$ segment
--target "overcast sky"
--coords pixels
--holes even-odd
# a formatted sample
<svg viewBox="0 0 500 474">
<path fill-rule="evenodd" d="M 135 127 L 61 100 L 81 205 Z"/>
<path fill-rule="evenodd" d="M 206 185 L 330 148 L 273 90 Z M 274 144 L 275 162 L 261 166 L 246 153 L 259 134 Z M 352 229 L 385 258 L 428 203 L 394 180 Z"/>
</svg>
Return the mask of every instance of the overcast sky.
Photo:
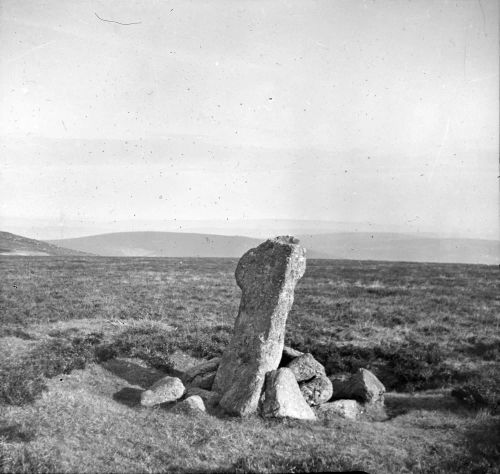
<svg viewBox="0 0 500 474">
<path fill-rule="evenodd" d="M 498 238 L 498 114 L 498 4 L 496 0 L 422 0 L 226 1 L 0 0 L 0 227 L 7 231 L 11 222 L 58 224 L 69 235 L 77 222 L 84 231 L 99 223 L 168 220 L 237 220 L 276 218 L 368 222 L 388 229 Z"/>
</svg>

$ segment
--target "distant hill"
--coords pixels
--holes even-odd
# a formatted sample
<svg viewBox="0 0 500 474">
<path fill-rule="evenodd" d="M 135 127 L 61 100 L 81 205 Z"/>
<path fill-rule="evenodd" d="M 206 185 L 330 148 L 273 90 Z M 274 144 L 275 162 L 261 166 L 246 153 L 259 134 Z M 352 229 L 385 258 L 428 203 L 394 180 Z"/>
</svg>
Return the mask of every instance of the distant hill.
<svg viewBox="0 0 500 474">
<path fill-rule="evenodd" d="M 500 260 L 500 242 L 494 240 L 472 239 L 459 239 L 428 237 L 421 237 L 414 234 L 380 233 L 346 233 L 314 234 L 297 236 L 305 247 L 327 255 L 331 258 L 361 260 L 409 261 L 416 262 L 470 263 L 498 264 Z"/>
<path fill-rule="evenodd" d="M 86 237 L 49 241 L 53 244 L 70 249 L 88 252 L 103 256 L 139 256 L 162 257 L 239 257 L 249 249 L 259 244 L 261 240 L 244 237 L 186 233 L 164 232 L 121 232 L 117 233 L 102 234 Z"/>
<path fill-rule="evenodd" d="M 469 239 L 445 239 L 428 236 L 424 237 L 408 234 L 355 232 L 350 233 L 310 234 L 297 236 L 306 249 L 308 258 L 322 258 L 366 260 L 467 263 L 476 263 L 497 264 L 499 260 L 499 242 L 491 240 Z M 58 246 L 103 256 L 200 257 L 226 257 L 239 258 L 249 249 L 258 245 L 264 240 L 246 237 L 190 233 L 160 232 L 124 232 L 95 235 L 87 237 L 49 241 Z"/>
<path fill-rule="evenodd" d="M 84 255 L 89 255 L 82 252 L 58 247 L 49 243 L 28 238 L 7 232 L 0 231 L 0 255 L 19 256 L 61 256 Z"/>
</svg>

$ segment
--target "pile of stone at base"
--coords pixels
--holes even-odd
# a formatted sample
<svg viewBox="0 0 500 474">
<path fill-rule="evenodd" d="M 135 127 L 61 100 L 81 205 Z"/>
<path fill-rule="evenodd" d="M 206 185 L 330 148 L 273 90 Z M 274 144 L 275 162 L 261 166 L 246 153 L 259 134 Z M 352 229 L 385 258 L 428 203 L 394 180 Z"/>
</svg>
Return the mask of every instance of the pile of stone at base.
<svg viewBox="0 0 500 474">
<path fill-rule="evenodd" d="M 284 346 L 284 339 L 286 320 L 293 303 L 295 285 L 304 274 L 306 264 L 305 251 L 293 237 L 286 236 L 268 240 L 257 247 L 248 251 L 239 261 L 235 274 L 237 283 L 243 292 L 231 342 L 220 359 L 215 358 L 187 370 L 181 378 L 165 377 L 142 394 L 141 403 L 146 406 L 181 400 L 172 410 L 186 413 L 194 411 L 218 410 L 233 416 L 247 416 L 257 413 L 265 417 L 315 420 L 317 415 L 321 417 L 338 416 L 354 419 L 366 411 L 380 411 L 383 407 L 384 386 L 369 370 L 361 369 L 347 380 L 329 380 L 323 366 L 310 354 L 306 354 Z"/>
</svg>

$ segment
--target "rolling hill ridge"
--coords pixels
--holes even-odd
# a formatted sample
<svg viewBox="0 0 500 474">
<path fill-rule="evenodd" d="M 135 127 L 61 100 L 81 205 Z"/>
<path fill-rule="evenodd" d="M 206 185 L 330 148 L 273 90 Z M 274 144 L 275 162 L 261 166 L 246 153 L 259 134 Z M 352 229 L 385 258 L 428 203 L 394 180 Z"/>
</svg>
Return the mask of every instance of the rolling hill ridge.
<svg viewBox="0 0 500 474">
<path fill-rule="evenodd" d="M 453 239 L 422 236 L 415 234 L 350 232 L 345 233 L 310 234 L 296 236 L 307 250 L 307 258 L 318 258 L 395 261 L 498 264 L 499 260 L 500 241 L 473 239 Z M 240 258 L 245 251 L 258 245 L 263 240 L 249 237 L 188 233 L 164 232 L 120 232 L 69 239 L 53 240 L 49 243 L 66 248 L 106 256 L 195 257 L 223 257 Z"/>
<path fill-rule="evenodd" d="M 89 255 L 88 253 L 66 248 L 62 248 L 46 242 L 28 238 L 7 232 L 0 231 L 0 255 L 35 256 L 66 256 Z"/>
</svg>

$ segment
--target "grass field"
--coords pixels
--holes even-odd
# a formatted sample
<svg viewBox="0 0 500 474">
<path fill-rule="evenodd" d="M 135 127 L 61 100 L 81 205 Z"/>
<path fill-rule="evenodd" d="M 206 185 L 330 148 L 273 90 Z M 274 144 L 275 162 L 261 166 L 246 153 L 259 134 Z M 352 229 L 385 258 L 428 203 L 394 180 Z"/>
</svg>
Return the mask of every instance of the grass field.
<svg viewBox="0 0 500 474">
<path fill-rule="evenodd" d="M 337 420 L 314 422 L 287 422 L 176 415 L 165 409 L 145 410 L 136 405 L 137 394 L 166 372 L 172 374 L 199 359 L 220 354 L 229 341 L 241 294 L 234 280 L 235 259 L 183 259 L 59 257 L 0 257 L 1 279 L 0 292 L 0 471 L 39 472 L 121 472 L 188 471 L 289 472 L 360 469 L 370 472 L 500 472 L 500 426 L 498 410 L 500 387 L 500 274 L 496 266 L 309 260 L 305 277 L 299 282 L 287 327 L 286 343 L 301 350 L 312 352 L 326 367 L 330 375 L 349 373 L 363 366 L 374 371 L 390 391 L 387 397 L 388 420 L 374 422 Z M 466 405 L 451 395 L 451 390 L 464 385 L 482 397 L 466 396 Z"/>
</svg>

